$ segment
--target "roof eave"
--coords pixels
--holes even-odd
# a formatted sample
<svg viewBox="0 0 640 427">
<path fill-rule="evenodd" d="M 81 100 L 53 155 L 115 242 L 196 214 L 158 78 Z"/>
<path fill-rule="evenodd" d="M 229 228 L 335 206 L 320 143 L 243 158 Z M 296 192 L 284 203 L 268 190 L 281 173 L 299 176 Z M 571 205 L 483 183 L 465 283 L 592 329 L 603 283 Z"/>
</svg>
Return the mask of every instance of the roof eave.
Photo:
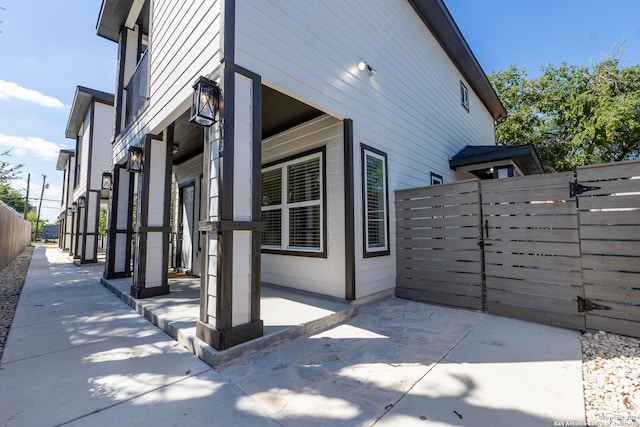
<svg viewBox="0 0 640 427">
<path fill-rule="evenodd" d="M 76 138 L 84 120 L 88 110 L 92 102 L 99 102 L 114 106 L 114 95 L 109 93 L 81 86 L 77 86 L 68 121 L 65 132 L 65 137 L 72 139 Z"/>
<path fill-rule="evenodd" d="M 480 65 L 443 1 L 444 0 L 408 0 L 411 5 L 440 44 L 449 57 L 459 70 L 495 120 L 508 116 L 507 112 L 488 79 L 486 74 Z"/>
<path fill-rule="evenodd" d="M 75 150 L 64 149 L 60 149 L 56 165 L 56 170 L 64 170 L 68 161 L 69 157 L 75 156 Z"/>
</svg>

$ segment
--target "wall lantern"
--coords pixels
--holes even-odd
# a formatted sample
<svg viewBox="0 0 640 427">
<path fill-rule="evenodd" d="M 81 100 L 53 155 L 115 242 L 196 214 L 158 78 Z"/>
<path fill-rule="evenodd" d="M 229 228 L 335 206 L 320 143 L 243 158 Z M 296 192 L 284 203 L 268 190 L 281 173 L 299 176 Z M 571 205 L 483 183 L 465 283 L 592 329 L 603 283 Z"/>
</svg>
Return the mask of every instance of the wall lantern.
<svg viewBox="0 0 640 427">
<path fill-rule="evenodd" d="M 205 126 L 212 126 L 216 121 L 216 116 L 220 107 L 220 89 L 217 83 L 205 77 L 201 76 L 193 85 L 194 89 L 190 116 L 190 122 Z"/>
<path fill-rule="evenodd" d="M 86 200 L 85 196 L 80 196 L 78 200 L 78 207 L 81 208 L 85 208 L 86 206 Z"/>
<path fill-rule="evenodd" d="M 128 155 L 126 167 L 127 171 L 137 173 L 142 172 L 143 164 L 143 148 L 136 146 L 131 146 L 128 151 Z"/>
<path fill-rule="evenodd" d="M 370 77 L 376 74 L 376 70 L 371 67 L 371 65 L 370 65 L 364 61 L 360 61 L 357 66 L 360 71 L 364 71 L 366 70 Z"/>
<path fill-rule="evenodd" d="M 77 211 L 78 204 L 77 202 L 73 202 L 72 204 L 71 211 L 72 213 L 76 213 Z"/>
<path fill-rule="evenodd" d="M 112 190 L 113 178 L 113 177 L 112 173 L 108 172 L 103 172 L 102 175 L 102 184 L 101 189 L 104 190 Z"/>
<path fill-rule="evenodd" d="M 71 207 L 68 207 L 66 211 L 67 216 L 71 216 L 73 212 L 73 211 Z"/>
</svg>

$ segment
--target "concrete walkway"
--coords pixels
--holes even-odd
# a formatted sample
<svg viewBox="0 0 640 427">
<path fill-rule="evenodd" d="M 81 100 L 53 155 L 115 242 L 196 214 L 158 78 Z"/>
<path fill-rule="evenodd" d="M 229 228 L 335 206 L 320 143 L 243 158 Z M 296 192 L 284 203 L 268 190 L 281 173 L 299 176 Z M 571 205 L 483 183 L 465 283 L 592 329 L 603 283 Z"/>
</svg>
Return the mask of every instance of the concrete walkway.
<svg viewBox="0 0 640 427">
<path fill-rule="evenodd" d="M 449 309 L 393 298 L 357 309 L 356 315 L 340 324 L 246 355 L 213 370 L 99 284 L 101 268 L 72 265 L 60 252 L 37 247 L 34 254 L 25 285 L 0 364 L 0 426 L 138 426 L 143 425 L 166 426 L 264 426 L 369 425 L 398 426 L 527 426 L 584 425 L 579 333 L 462 310 Z"/>
</svg>

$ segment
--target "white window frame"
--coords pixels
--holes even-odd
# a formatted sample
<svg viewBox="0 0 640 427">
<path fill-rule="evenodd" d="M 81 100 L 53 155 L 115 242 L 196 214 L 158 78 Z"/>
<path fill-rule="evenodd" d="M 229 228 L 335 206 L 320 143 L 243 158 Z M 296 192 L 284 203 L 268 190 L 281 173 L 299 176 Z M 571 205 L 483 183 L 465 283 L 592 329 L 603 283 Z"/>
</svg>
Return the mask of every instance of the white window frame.
<svg viewBox="0 0 640 427">
<path fill-rule="evenodd" d="M 465 84 L 461 81 L 460 82 L 460 98 L 461 104 L 465 110 L 469 111 L 469 93 L 468 89 Z"/>
<path fill-rule="evenodd" d="M 277 210 L 281 210 L 281 246 L 269 245 L 260 245 L 263 251 L 271 253 L 279 253 L 292 255 L 301 254 L 326 255 L 325 248 L 326 243 L 325 222 L 326 209 L 325 204 L 325 183 L 324 150 L 322 150 L 296 157 L 275 164 L 262 169 L 261 174 L 276 169 L 281 169 L 281 204 L 261 207 L 261 211 Z M 300 163 L 310 160 L 315 158 L 319 158 L 319 176 L 320 180 L 319 199 L 301 202 L 289 203 L 287 195 L 288 181 L 288 167 Z M 310 206 L 319 206 L 320 216 L 320 227 L 319 231 L 320 239 L 320 247 L 303 247 L 291 246 L 289 237 L 290 227 L 290 211 L 295 208 Z"/>
<path fill-rule="evenodd" d="M 362 162 L 362 189 L 363 211 L 363 253 L 364 257 L 382 256 L 390 254 L 389 215 L 388 182 L 388 172 L 387 157 L 386 153 L 375 149 L 364 144 L 361 144 Z M 384 233 L 385 239 L 384 246 L 370 247 L 368 228 L 369 208 L 367 200 L 367 175 L 366 171 L 367 157 L 371 157 L 382 161 L 383 179 L 383 209 L 384 207 L 383 216 Z"/>
</svg>

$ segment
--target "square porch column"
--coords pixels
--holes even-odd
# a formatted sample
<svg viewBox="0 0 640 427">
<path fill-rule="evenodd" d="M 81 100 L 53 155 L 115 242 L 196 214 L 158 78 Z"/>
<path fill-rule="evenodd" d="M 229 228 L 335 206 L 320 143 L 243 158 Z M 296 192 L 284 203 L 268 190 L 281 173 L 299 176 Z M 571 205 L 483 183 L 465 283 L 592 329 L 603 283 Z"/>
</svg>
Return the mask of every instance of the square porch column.
<svg viewBox="0 0 640 427">
<path fill-rule="evenodd" d="M 143 171 L 137 174 L 138 178 L 137 219 L 134 230 L 136 235 L 133 282 L 130 294 L 135 298 L 145 298 L 169 293 L 168 278 L 168 262 L 169 250 L 171 181 L 173 136 L 173 124 L 163 131 L 162 137 L 147 134 L 143 149 Z"/>
<path fill-rule="evenodd" d="M 205 131 L 204 175 L 207 189 L 207 220 L 200 223 L 200 230 L 204 233 L 203 242 L 206 252 L 203 258 L 200 315 L 196 330 L 197 337 L 220 350 L 263 336 L 263 323 L 260 317 L 260 233 L 262 228 L 260 204 L 261 184 L 261 114 L 262 105 L 260 76 L 234 65 L 222 65 L 222 93 L 224 104 L 220 122 Z"/>
<path fill-rule="evenodd" d="M 124 165 L 116 165 L 113 170 L 113 183 L 110 202 L 107 236 L 107 243 L 104 278 L 111 279 L 130 277 L 131 273 L 132 227 L 134 176 L 125 169 Z"/>
</svg>

